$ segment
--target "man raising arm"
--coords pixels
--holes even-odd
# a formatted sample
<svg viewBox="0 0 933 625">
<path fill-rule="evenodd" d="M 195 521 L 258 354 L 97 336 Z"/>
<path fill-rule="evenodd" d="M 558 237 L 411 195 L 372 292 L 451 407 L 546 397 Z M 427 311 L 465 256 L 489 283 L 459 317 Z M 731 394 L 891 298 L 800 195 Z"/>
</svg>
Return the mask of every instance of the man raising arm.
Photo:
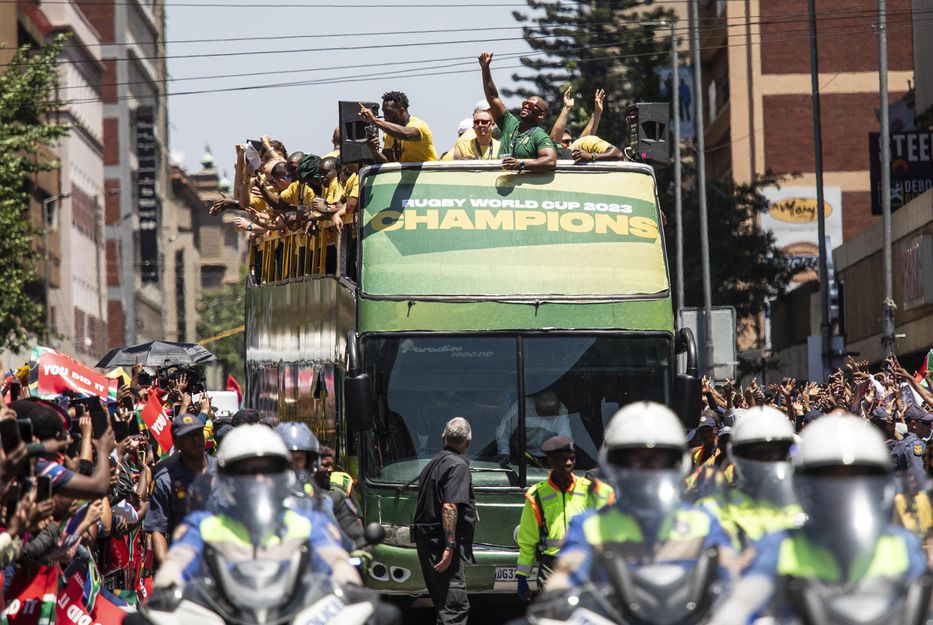
<svg viewBox="0 0 933 625">
<path fill-rule="evenodd" d="M 531 96 L 522 102 L 519 118 L 509 112 L 500 98 L 497 88 L 492 78 L 490 69 L 493 53 L 485 52 L 478 57 L 481 68 L 484 92 L 494 119 L 501 131 L 501 142 L 499 155 L 502 159 L 502 169 L 520 171 L 553 171 L 556 166 L 557 156 L 555 147 L 549 136 L 540 126 L 547 114 L 547 103 L 538 96 Z"/>
</svg>

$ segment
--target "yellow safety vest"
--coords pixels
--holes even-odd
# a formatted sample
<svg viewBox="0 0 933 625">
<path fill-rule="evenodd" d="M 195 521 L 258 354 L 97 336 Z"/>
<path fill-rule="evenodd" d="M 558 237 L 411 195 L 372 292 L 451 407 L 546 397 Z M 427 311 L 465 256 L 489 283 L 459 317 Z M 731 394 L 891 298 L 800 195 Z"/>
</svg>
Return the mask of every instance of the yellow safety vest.
<svg viewBox="0 0 933 625">
<path fill-rule="evenodd" d="M 516 574 L 525 577 L 529 576 L 538 555 L 553 556 L 557 554 L 565 539 L 570 520 L 575 516 L 589 509 L 600 508 L 614 502 L 615 495 L 611 487 L 595 478 L 573 476 L 567 491 L 560 490 L 550 478 L 534 485 L 527 490 L 517 538 L 519 549 Z"/>
<path fill-rule="evenodd" d="M 730 536 L 735 547 L 740 550 L 761 539 L 765 534 L 799 527 L 805 521 L 805 516 L 799 504 L 777 507 L 754 499 L 734 489 L 730 489 L 724 498 L 708 497 L 700 500 L 698 504 L 707 508 L 717 519 Z"/>
</svg>

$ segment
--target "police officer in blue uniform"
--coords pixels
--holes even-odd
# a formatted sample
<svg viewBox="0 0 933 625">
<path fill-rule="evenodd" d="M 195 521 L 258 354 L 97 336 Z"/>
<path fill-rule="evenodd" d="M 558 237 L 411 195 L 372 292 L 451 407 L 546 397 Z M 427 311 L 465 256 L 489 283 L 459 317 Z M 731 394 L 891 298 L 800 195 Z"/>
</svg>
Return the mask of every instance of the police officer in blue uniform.
<svg viewBox="0 0 933 625">
<path fill-rule="evenodd" d="M 157 466 L 153 479 L 154 484 L 148 511 L 143 522 L 143 529 L 151 534 L 154 554 L 157 566 L 164 560 L 169 546 L 169 539 L 190 509 L 192 482 L 201 475 L 211 476 L 216 470 L 216 461 L 204 451 L 205 442 L 203 430 L 204 426 L 197 416 L 182 413 L 173 419 L 171 426 L 175 452 Z"/>
<path fill-rule="evenodd" d="M 265 425 L 245 425 L 237 428 L 226 437 L 217 454 L 218 505 L 210 511 L 199 511 L 188 515 L 175 531 L 172 546 L 154 582 L 154 588 L 181 587 L 190 579 L 204 573 L 202 557 L 206 545 L 238 553 L 251 545 L 260 552 L 254 557 L 261 558 L 264 549 L 280 553 L 300 548 L 302 544 L 309 544 L 311 557 L 310 566 L 312 571 L 329 575 L 337 582 L 361 585 L 359 574 L 349 563 L 349 556 L 339 543 L 339 532 L 321 513 L 306 509 L 298 511 L 289 508 L 288 503 L 295 479 L 291 470 L 288 450 L 279 435 Z"/>
</svg>

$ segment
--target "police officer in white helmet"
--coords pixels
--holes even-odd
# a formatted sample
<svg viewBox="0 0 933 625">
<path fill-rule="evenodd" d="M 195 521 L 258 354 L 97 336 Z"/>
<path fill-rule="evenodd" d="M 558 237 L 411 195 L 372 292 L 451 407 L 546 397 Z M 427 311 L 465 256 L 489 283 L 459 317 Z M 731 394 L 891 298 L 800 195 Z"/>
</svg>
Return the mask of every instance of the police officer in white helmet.
<svg viewBox="0 0 933 625">
<path fill-rule="evenodd" d="M 699 502 L 715 514 L 725 529 L 730 533 L 737 548 L 744 549 L 767 533 L 796 527 L 802 524 L 805 518 L 797 501 L 792 482 L 793 471 L 790 456 L 795 440 L 794 426 L 782 412 L 770 407 L 753 407 L 738 414 L 727 451 L 734 470 L 734 485 L 713 496 L 703 499 Z"/>
<path fill-rule="evenodd" d="M 677 416 L 665 406 L 650 402 L 640 402 L 623 407 L 612 419 L 607 427 L 600 457 L 601 475 L 615 486 L 616 504 L 576 516 L 571 522 L 566 541 L 546 590 L 550 591 L 609 583 L 617 595 L 628 593 L 652 595 L 649 601 L 636 600 L 631 596 L 617 596 L 615 603 L 624 612 L 641 609 L 640 614 L 628 616 L 639 622 L 693 622 L 728 581 L 729 571 L 724 565 L 737 562 L 730 539 L 713 515 L 705 509 L 683 502 L 684 478 L 690 465 L 684 430 Z M 654 578 L 663 568 L 668 581 L 662 590 Z M 629 581 L 620 584 L 616 568 L 623 565 Z"/>
<path fill-rule="evenodd" d="M 717 609 L 711 622 L 715 625 L 744 625 L 759 616 L 771 616 L 782 622 L 818 623 L 822 625 L 895 625 L 924 622 L 928 609 L 930 586 L 925 557 L 917 540 L 905 530 L 890 524 L 895 489 L 889 451 L 880 433 L 863 419 L 839 412 L 819 419 L 803 429 L 798 452 L 794 457 L 794 485 L 802 508 L 809 518 L 802 527 L 770 534 L 754 546 L 756 556 L 723 603 Z"/>
</svg>

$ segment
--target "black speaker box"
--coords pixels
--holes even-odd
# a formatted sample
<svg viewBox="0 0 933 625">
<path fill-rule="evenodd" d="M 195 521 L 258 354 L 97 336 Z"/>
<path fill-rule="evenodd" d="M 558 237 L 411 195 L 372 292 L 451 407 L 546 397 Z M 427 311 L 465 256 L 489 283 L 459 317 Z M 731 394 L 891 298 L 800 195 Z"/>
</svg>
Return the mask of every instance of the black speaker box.
<svg viewBox="0 0 933 625">
<path fill-rule="evenodd" d="M 638 159 L 653 165 L 669 165 L 671 160 L 669 131 L 670 112 L 669 103 L 637 103 L 629 107 L 626 113 L 626 122 L 628 129 L 628 139 L 627 146 L 636 154 Z"/>
<path fill-rule="evenodd" d="M 371 124 L 364 122 L 359 118 L 360 104 L 373 111 L 378 117 L 380 104 L 371 102 L 354 102 L 339 101 L 339 118 L 341 162 L 345 164 L 350 163 L 372 163 L 373 159 L 367 141 L 372 134 L 378 134 L 378 128 Z"/>
</svg>

